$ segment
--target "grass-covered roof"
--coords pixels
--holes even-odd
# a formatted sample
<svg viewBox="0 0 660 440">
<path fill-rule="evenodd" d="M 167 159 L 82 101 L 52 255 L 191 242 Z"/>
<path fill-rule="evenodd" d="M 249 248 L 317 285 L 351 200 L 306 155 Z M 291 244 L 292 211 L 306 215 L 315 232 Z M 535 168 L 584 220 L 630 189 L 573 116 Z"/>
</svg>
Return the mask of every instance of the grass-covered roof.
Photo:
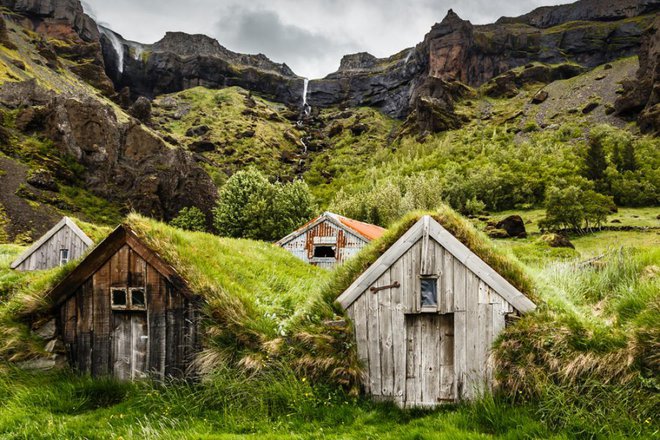
<svg viewBox="0 0 660 440">
<path fill-rule="evenodd" d="M 407 231 L 425 215 L 430 215 L 461 242 L 515 287 L 533 301 L 536 300 L 533 283 L 517 259 L 509 252 L 497 247 L 491 240 L 473 226 L 470 222 L 448 207 L 443 206 L 434 212 L 414 212 L 407 215 L 390 227 L 380 239 L 372 241 L 365 249 L 338 269 L 324 292 L 324 298 L 336 297 L 344 291 Z"/>
</svg>

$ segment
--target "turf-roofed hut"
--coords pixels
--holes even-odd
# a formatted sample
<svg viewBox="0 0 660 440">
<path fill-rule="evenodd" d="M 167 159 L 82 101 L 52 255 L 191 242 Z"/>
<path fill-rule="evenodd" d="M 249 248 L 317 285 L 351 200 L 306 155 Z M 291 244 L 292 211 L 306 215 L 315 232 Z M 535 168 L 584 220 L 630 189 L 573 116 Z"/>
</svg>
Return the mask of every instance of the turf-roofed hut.
<svg viewBox="0 0 660 440">
<path fill-rule="evenodd" d="M 353 283 L 338 297 L 338 302 L 347 312 L 354 324 L 358 355 L 364 367 L 363 382 L 366 392 L 377 399 L 390 400 L 403 407 L 428 407 L 469 398 L 493 383 L 493 373 L 489 360 L 489 353 L 494 341 L 506 326 L 508 316 L 535 310 L 535 304 L 522 292 L 531 290 L 528 279 L 516 265 L 498 253 L 464 220 L 448 209 L 435 215 L 414 216 L 406 220 L 368 251 L 366 255 L 351 268 Z M 366 269 L 357 277 L 359 268 Z"/>
<path fill-rule="evenodd" d="M 56 267 L 66 264 L 70 261 L 75 260 L 83 256 L 89 247 L 93 246 L 93 242 L 77 224 L 70 217 L 63 217 L 60 221 L 41 237 L 15 260 L 11 264 L 10 268 L 20 271 L 29 271 L 50 269 Z"/>
<path fill-rule="evenodd" d="M 147 375 L 154 377 L 188 377 L 212 373 L 219 365 L 253 370 L 263 368 L 268 359 L 276 359 L 276 348 L 283 352 L 288 345 L 268 343 L 281 340 L 290 327 L 295 327 L 307 309 L 315 303 L 317 286 L 325 282 L 331 273 L 305 263 L 273 244 L 255 241 L 225 238 L 205 233 L 184 231 L 137 215 L 130 215 L 123 224 L 111 233 L 79 263 L 44 272 L 34 288 L 27 285 L 13 299 L 15 306 L 0 309 L 0 317 L 19 326 L 27 323 L 45 344 L 47 354 L 54 347 L 65 347 L 55 352 L 65 355 L 74 370 L 97 377 L 108 376 L 133 380 Z M 25 343 L 26 351 L 20 354 L 21 359 L 43 356 L 42 352 Z"/>
<path fill-rule="evenodd" d="M 56 323 L 70 363 L 77 371 L 95 376 L 111 375 L 124 380 L 138 379 L 150 372 L 161 376 L 183 376 L 195 352 L 199 350 L 199 300 L 172 266 L 163 260 L 153 249 L 146 245 L 128 225 L 121 225 L 96 247 L 72 272 L 50 292 Z"/>
<path fill-rule="evenodd" d="M 277 244 L 305 262 L 324 268 L 331 268 L 347 260 L 355 255 L 371 241 L 380 238 L 386 230 L 378 226 L 362 222 L 329 212 L 326 212 L 320 216 L 312 220 L 287 236 L 278 241 Z"/>
</svg>

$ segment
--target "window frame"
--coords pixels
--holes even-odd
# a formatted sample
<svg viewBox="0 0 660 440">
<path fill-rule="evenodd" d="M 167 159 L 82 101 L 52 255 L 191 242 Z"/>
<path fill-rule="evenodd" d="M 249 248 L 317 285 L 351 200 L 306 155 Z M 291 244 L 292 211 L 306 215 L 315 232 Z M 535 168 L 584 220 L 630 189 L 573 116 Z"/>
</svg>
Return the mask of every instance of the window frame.
<svg viewBox="0 0 660 440">
<path fill-rule="evenodd" d="M 128 287 L 130 305 L 130 309 L 133 310 L 146 310 L 147 308 L 147 298 L 146 289 L 143 287 L 130 287 L 129 289 Z M 133 302 L 133 292 L 135 292 L 136 291 L 141 291 L 143 295 L 144 303 L 143 305 L 135 306 Z"/>
<path fill-rule="evenodd" d="M 429 312 L 436 313 L 439 309 L 439 277 L 436 275 L 422 275 L 419 277 L 420 283 L 420 289 L 418 293 L 419 303 L 421 312 Z M 435 304 L 431 305 L 424 305 L 423 300 L 423 286 L 425 281 L 431 281 L 433 288 L 435 296 Z"/>
<path fill-rule="evenodd" d="M 110 290 L 111 308 L 114 310 L 129 310 L 129 300 L 128 289 L 125 287 L 111 287 Z M 114 295 L 115 291 L 123 291 L 125 299 L 125 304 L 115 304 L 115 300 Z"/>
<path fill-rule="evenodd" d="M 67 248 L 60 248 L 59 253 L 59 266 L 63 266 L 69 263 L 70 259 L 70 250 Z M 62 258 L 64 253 L 66 253 L 66 257 Z"/>
<path fill-rule="evenodd" d="M 337 258 L 337 245 L 335 244 L 330 244 L 321 243 L 317 244 L 314 244 L 313 247 L 312 258 L 315 260 L 331 260 L 329 259 L 336 260 Z M 316 250 L 319 248 L 330 248 L 333 252 L 334 256 L 330 257 L 328 257 L 316 256 Z"/>
</svg>

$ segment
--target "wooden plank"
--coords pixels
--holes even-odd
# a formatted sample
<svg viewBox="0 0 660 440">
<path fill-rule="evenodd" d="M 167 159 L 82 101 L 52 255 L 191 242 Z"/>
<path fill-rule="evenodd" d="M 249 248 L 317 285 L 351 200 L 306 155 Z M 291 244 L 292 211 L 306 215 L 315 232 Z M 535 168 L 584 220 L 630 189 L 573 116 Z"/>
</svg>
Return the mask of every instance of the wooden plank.
<svg viewBox="0 0 660 440">
<path fill-rule="evenodd" d="M 373 396 L 380 396 L 382 392 L 381 371 L 380 346 L 379 309 L 379 303 L 378 296 L 370 292 L 365 294 L 367 301 L 368 331 L 369 370 L 370 389 Z"/>
<path fill-rule="evenodd" d="M 466 275 L 466 345 L 465 349 L 466 355 L 466 380 L 466 393 L 469 398 L 473 397 L 477 385 L 476 380 L 480 375 L 480 366 L 481 360 L 478 346 L 482 335 L 479 328 L 478 311 L 478 293 L 479 279 L 469 270 Z"/>
<path fill-rule="evenodd" d="M 118 313 L 113 313 L 113 348 L 112 353 L 113 371 L 114 377 L 120 380 L 131 380 L 132 376 L 131 371 L 132 345 L 132 329 L 130 315 L 129 313 L 120 312 Z"/>
<path fill-rule="evenodd" d="M 145 264 L 146 275 L 145 279 L 147 300 L 147 314 L 149 337 L 149 345 L 148 368 L 150 372 L 155 373 L 158 377 L 163 378 L 165 374 L 166 327 L 165 312 L 166 307 L 165 298 L 165 289 L 161 282 L 160 274 L 152 267 Z"/>
<path fill-rule="evenodd" d="M 111 316 L 110 293 L 109 289 L 111 268 L 109 262 L 93 275 L 93 306 L 94 310 L 93 315 L 93 339 L 94 355 L 92 369 L 92 373 L 95 377 L 108 375 L 111 367 L 110 363 L 111 351 Z"/>
<path fill-rule="evenodd" d="M 442 256 L 443 256 L 442 263 L 441 294 L 440 313 L 453 313 L 455 310 L 454 283 L 455 272 L 454 267 L 454 259 L 451 254 L 443 249 Z"/>
<path fill-rule="evenodd" d="M 392 312 L 391 303 L 392 289 L 387 289 L 378 292 L 374 295 L 378 298 L 379 307 L 379 311 L 378 315 L 379 319 L 380 346 L 381 368 L 381 396 L 393 397 L 394 383 L 393 337 L 392 330 Z M 376 286 L 379 287 L 391 285 L 392 282 L 389 270 L 383 273 Z"/>
<path fill-rule="evenodd" d="M 393 394 L 396 402 L 400 405 L 404 405 L 406 372 L 406 328 L 404 310 L 405 310 L 404 299 L 405 292 L 400 288 L 398 289 L 393 289 L 391 298 L 392 308 L 392 338 L 393 360 L 393 374 L 394 378 L 393 387 Z M 392 281 L 397 281 L 401 282 L 405 274 L 404 261 L 400 258 L 391 269 L 390 274 Z"/>
<path fill-rule="evenodd" d="M 417 337 L 417 325 L 420 323 L 415 319 L 415 315 L 407 315 L 405 320 L 406 326 L 406 388 L 405 397 L 406 407 L 414 407 L 417 403 L 417 392 L 418 366 L 420 362 L 418 355 L 417 345 L 419 341 Z"/>
<path fill-rule="evenodd" d="M 466 380 L 465 376 L 467 367 L 466 362 L 466 331 L 467 319 L 465 311 L 459 311 L 454 313 L 454 386 L 453 395 L 460 400 L 466 397 Z"/>
<path fill-rule="evenodd" d="M 454 311 L 466 311 L 466 304 L 467 296 L 466 287 L 467 271 L 464 265 L 457 260 L 453 258 L 453 267 L 454 277 L 453 281 Z"/>
<path fill-rule="evenodd" d="M 429 237 L 430 219 L 429 215 L 422 218 L 422 237 L 420 269 L 419 275 L 432 275 L 432 267 L 430 263 L 429 259 L 431 252 L 430 246 L 431 246 Z"/>
<path fill-rule="evenodd" d="M 147 366 L 148 340 L 146 313 L 138 312 L 130 312 L 131 334 L 131 380 L 141 379 L 146 376 Z"/>
<path fill-rule="evenodd" d="M 355 332 L 358 355 L 358 357 L 363 368 L 362 382 L 365 388 L 365 393 L 370 394 L 369 363 L 369 352 L 368 329 L 369 319 L 366 306 L 367 296 L 362 296 L 350 306 L 348 310 L 352 310 L 354 315 L 353 321 Z"/>
<path fill-rule="evenodd" d="M 440 357 L 440 363 L 442 367 L 440 383 L 439 397 L 444 401 L 454 400 L 454 314 L 442 315 L 441 330 L 442 339 Z"/>
</svg>

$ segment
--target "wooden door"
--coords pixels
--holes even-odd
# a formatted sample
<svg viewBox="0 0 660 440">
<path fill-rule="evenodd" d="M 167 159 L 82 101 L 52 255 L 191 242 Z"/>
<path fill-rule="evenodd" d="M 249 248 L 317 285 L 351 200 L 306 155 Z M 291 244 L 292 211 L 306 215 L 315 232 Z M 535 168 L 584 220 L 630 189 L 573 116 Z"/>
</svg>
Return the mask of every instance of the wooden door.
<svg viewBox="0 0 660 440">
<path fill-rule="evenodd" d="M 444 403 L 453 402 L 454 358 L 453 314 L 443 315 L 430 314 L 424 314 L 406 315 L 406 392 L 405 401 L 407 407 L 429 407 Z"/>
<path fill-rule="evenodd" d="M 113 313 L 114 328 L 113 331 L 113 373 L 115 377 L 121 380 L 133 380 L 145 377 L 147 369 L 148 337 L 147 317 L 145 312 L 123 311 Z"/>
</svg>

